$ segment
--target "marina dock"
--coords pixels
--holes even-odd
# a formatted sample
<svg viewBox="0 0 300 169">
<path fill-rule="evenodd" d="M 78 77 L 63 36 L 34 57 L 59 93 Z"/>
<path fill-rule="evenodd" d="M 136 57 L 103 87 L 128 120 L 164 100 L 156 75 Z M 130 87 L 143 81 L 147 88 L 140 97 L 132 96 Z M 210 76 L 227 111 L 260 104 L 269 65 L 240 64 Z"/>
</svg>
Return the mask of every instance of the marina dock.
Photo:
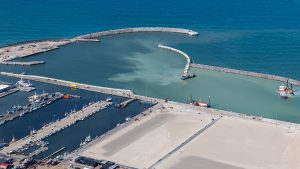
<svg viewBox="0 0 300 169">
<path fill-rule="evenodd" d="M 102 109 L 103 109 L 112 104 L 111 102 L 99 101 L 97 102 L 92 104 L 74 113 L 73 113 L 66 117 L 49 125 L 44 127 L 37 131 L 33 134 L 22 139 L 16 141 L 12 143 L 7 147 L 4 147 L 0 152 L 4 154 L 11 154 L 11 153 L 20 149 L 26 145 L 39 141 L 62 130 L 67 127 L 70 126 L 80 120 L 83 120 L 88 117 Z"/>
<path fill-rule="evenodd" d="M 53 97 L 49 98 L 50 99 L 43 102 L 39 103 L 36 105 L 29 105 L 29 104 L 25 106 L 21 106 L 19 111 L 18 109 L 13 112 L 6 113 L 1 117 L 0 118 L 0 125 L 2 125 L 9 121 L 14 120 L 14 119 L 22 116 L 26 114 L 34 111 L 39 109 L 60 99 L 63 97 L 63 94 L 57 92 L 57 93 L 54 94 Z"/>
<path fill-rule="evenodd" d="M 17 62 L 10 61 L 6 62 L 0 62 L 0 64 L 9 65 L 16 65 L 27 66 L 31 66 L 35 65 L 44 64 L 47 62 L 43 61 L 37 61 L 23 62 Z"/>
<path fill-rule="evenodd" d="M 116 105 L 117 108 L 123 108 L 127 107 L 127 105 L 137 100 L 136 98 L 132 98 L 130 99 L 125 101 L 121 103 Z"/>
<path fill-rule="evenodd" d="M 0 98 L 4 97 L 19 91 L 19 89 L 17 88 L 13 88 L 8 90 L 4 92 L 1 92 L 0 94 Z M 1 125 L 1 121 L 0 123 Z"/>
</svg>

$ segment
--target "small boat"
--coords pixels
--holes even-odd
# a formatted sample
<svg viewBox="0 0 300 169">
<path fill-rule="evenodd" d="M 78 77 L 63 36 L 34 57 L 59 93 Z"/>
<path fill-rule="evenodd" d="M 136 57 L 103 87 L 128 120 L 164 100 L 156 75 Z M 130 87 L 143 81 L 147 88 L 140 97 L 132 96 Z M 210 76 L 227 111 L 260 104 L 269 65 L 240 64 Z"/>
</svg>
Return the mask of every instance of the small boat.
<svg viewBox="0 0 300 169">
<path fill-rule="evenodd" d="M 282 83 L 279 87 L 278 91 L 280 96 L 282 99 L 286 99 L 290 97 L 294 96 L 293 85 L 291 84 L 289 85 L 288 79 L 286 82 L 286 85 L 285 85 Z"/>
<path fill-rule="evenodd" d="M 37 133 L 38 132 L 34 129 L 30 131 L 30 135 L 33 135 Z"/>
<path fill-rule="evenodd" d="M 209 108 L 211 105 L 210 97 L 209 96 L 209 101 L 208 102 L 198 101 L 191 101 L 190 105 L 191 104 L 195 106 L 204 107 L 205 107 Z"/>
<path fill-rule="evenodd" d="M 126 117 L 125 121 L 127 122 L 131 120 L 131 117 Z"/>
<path fill-rule="evenodd" d="M 68 95 L 64 95 L 63 98 L 64 99 L 68 100 L 69 98 L 70 100 L 70 96 Z"/>
<path fill-rule="evenodd" d="M 111 97 L 107 97 L 106 100 L 106 102 L 111 102 L 112 100 L 112 98 Z"/>
</svg>

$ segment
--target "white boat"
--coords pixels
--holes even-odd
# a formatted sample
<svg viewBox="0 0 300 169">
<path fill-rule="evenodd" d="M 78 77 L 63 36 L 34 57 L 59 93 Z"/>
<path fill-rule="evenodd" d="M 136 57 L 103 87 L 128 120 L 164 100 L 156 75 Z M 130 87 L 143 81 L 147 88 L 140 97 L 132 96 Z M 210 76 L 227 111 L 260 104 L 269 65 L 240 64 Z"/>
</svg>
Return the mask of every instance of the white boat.
<svg viewBox="0 0 300 169">
<path fill-rule="evenodd" d="M 106 100 L 106 102 L 111 102 L 112 100 L 112 98 L 111 97 L 107 97 Z"/>
<path fill-rule="evenodd" d="M 28 83 L 26 83 L 21 77 L 21 81 L 20 79 L 16 84 L 17 86 L 22 87 L 31 87 L 32 85 L 28 80 Z"/>
<path fill-rule="evenodd" d="M 32 135 L 36 134 L 37 131 L 34 129 L 30 131 L 30 135 Z"/>
<path fill-rule="evenodd" d="M 126 123 L 127 122 L 131 120 L 131 117 L 126 117 L 125 121 L 126 119 Z"/>
</svg>

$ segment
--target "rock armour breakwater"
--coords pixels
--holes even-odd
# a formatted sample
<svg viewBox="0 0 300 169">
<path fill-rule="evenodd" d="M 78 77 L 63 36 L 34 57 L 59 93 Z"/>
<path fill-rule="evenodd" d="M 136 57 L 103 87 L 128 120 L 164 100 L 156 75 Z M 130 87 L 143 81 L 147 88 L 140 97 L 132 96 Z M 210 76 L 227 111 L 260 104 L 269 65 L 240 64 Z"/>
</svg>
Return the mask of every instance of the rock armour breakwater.
<svg viewBox="0 0 300 169">
<path fill-rule="evenodd" d="M 286 82 L 288 79 L 289 81 L 289 83 L 300 87 L 300 81 L 279 76 L 267 74 L 252 72 L 248 71 L 244 71 L 235 69 L 224 68 L 220 67 L 212 66 L 201 64 L 191 64 L 190 66 L 194 68 L 198 68 L 208 70 L 224 72 L 229 73 L 240 74 L 240 75 L 256 77 L 261 78 L 272 80 L 278 80 L 276 81 Z"/>
<path fill-rule="evenodd" d="M 89 34 L 83 35 L 76 37 L 76 39 L 85 39 L 96 38 L 98 37 L 111 35 L 127 33 L 142 32 L 161 32 L 178 33 L 187 34 L 191 36 L 195 36 L 199 35 L 199 33 L 188 29 L 177 28 L 173 28 L 155 27 L 143 27 L 139 28 L 129 28 L 117 29 L 105 31 L 98 32 Z"/>
<path fill-rule="evenodd" d="M 183 76 L 188 76 L 188 72 L 190 68 L 191 60 L 189 56 L 190 55 L 188 55 L 182 51 L 178 50 L 178 49 L 167 46 L 166 46 L 159 44 L 158 47 L 164 49 L 170 50 L 180 54 L 181 55 L 185 58 L 187 62 L 183 73 Z"/>
</svg>

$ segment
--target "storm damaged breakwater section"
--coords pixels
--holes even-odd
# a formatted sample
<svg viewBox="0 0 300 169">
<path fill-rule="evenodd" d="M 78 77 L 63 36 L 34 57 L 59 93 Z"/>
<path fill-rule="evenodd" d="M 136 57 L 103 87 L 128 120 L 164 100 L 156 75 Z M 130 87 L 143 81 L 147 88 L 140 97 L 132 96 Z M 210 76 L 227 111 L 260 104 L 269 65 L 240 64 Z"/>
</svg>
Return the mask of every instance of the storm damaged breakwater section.
<svg viewBox="0 0 300 169">
<path fill-rule="evenodd" d="M 208 70 L 223 72 L 228 73 L 241 74 L 239 75 L 250 76 L 255 77 L 262 78 L 270 80 L 275 80 L 283 82 L 286 82 L 287 80 L 292 84 L 300 87 L 300 81 L 279 76 L 267 74 L 253 72 L 247 71 L 245 71 L 234 69 L 225 68 L 213 66 L 201 64 L 191 64 L 190 66 L 194 68 L 198 68 Z"/>
<path fill-rule="evenodd" d="M 142 27 L 138 28 L 129 28 L 117 29 L 105 31 L 98 32 L 84 35 L 79 36 L 74 39 L 86 39 L 95 38 L 103 36 L 113 35 L 126 33 L 145 32 L 164 32 L 175 33 L 179 33 L 186 34 L 191 36 L 195 36 L 199 35 L 199 33 L 188 29 L 176 28 L 157 27 Z"/>
</svg>

